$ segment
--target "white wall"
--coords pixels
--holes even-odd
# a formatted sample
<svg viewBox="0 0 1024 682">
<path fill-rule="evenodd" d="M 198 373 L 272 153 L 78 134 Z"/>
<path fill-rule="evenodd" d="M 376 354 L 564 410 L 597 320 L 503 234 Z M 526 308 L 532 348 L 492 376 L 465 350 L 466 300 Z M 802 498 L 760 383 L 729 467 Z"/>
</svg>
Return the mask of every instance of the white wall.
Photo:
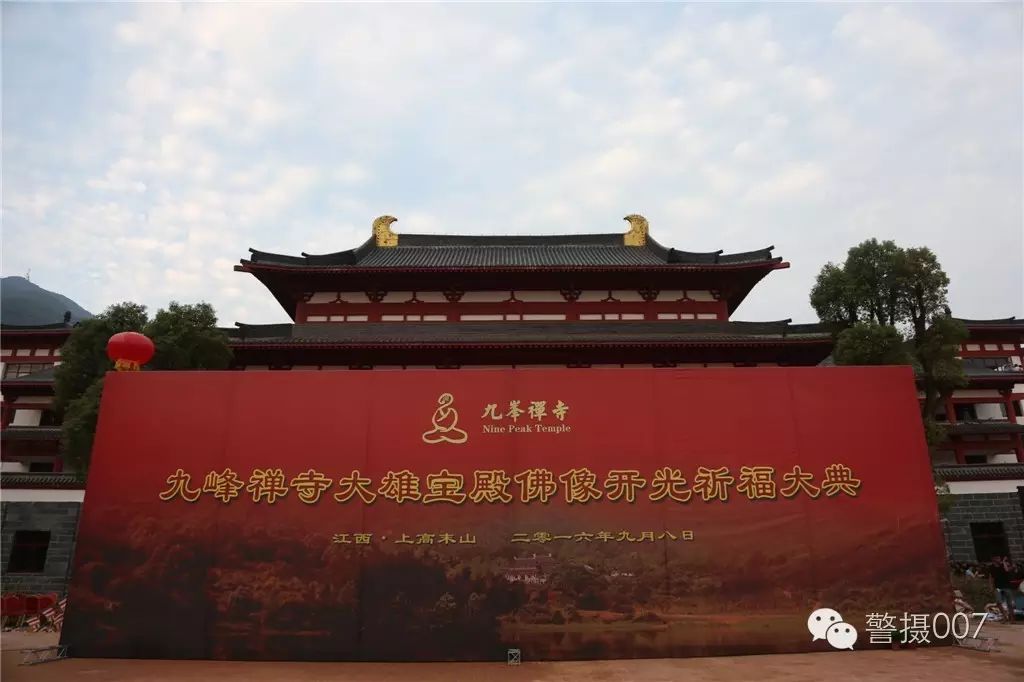
<svg viewBox="0 0 1024 682">
<path fill-rule="evenodd" d="M 42 414 L 42 410 L 32 409 L 17 409 L 14 413 L 13 419 L 9 426 L 39 426 Z"/>
<path fill-rule="evenodd" d="M 1017 488 L 1024 485 L 1024 479 L 1016 479 L 1012 480 L 992 481 L 972 481 L 948 482 L 949 489 L 951 494 L 1007 493 L 1013 493 L 1017 492 Z"/>
<path fill-rule="evenodd" d="M 48 405 L 52 402 L 52 398 L 45 396 L 24 396 L 16 399 L 13 404 L 17 406 L 30 405 Z"/>
<path fill-rule="evenodd" d="M 991 419 L 996 419 L 1000 420 L 1005 418 L 1000 404 L 990 403 L 980 403 L 975 405 L 975 409 L 978 419 L 982 420 Z M 1002 408 L 1006 408 L 1004 404 Z"/>
<path fill-rule="evenodd" d="M 954 398 L 1000 398 L 1002 397 L 998 390 L 994 389 L 973 389 L 969 390 L 956 390 L 953 395 Z"/>
</svg>

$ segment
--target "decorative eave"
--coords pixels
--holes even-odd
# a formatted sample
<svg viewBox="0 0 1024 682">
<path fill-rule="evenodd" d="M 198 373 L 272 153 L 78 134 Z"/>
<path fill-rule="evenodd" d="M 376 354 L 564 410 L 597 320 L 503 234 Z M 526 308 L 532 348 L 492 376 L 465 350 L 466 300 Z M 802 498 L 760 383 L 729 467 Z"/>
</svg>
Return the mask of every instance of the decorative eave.
<svg viewBox="0 0 1024 682">
<path fill-rule="evenodd" d="M 55 393 L 55 385 L 53 382 L 47 383 L 26 383 L 15 380 L 5 380 L 0 383 L 0 390 L 4 395 L 6 400 L 11 400 L 18 397 L 27 396 L 47 396 L 52 397 Z"/>
<path fill-rule="evenodd" d="M 765 347 L 774 348 L 782 346 L 810 345 L 831 348 L 831 342 L 814 339 L 790 339 L 786 340 L 748 339 L 750 340 L 704 341 L 624 342 L 618 341 L 568 342 L 551 341 L 494 343 L 466 343 L 454 342 L 432 343 L 395 343 L 379 342 L 358 344 L 354 343 L 319 341 L 251 341 L 241 342 L 233 341 L 228 344 L 235 348 L 274 350 L 310 349 L 343 351 L 361 349 L 384 350 L 407 349 L 476 350 L 501 349 L 562 349 L 615 348 L 661 348 L 670 349 L 701 348 L 734 348 Z"/>
<path fill-rule="evenodd" d="M 948 426 L 948 433 L 952 436 L 989 434 L 1017 434 L 1024 433 L 1024 424 L 1019 424 L 1014 422 L 997 420 L 972 420 L 970 421 L 959 421 L 956 423 Z"/>
<path fill-rule="evenodd" d="M 426 342 L 459 345 L 476 342 L 504 346 L 511 343 L 557 343 L 582 344 L 667 343 L 704 342 L 708 343 L 768 341 L 773 343 L 801 341 L 832 344 L 832 337 L 826 328 L 818 324 L 792 324 L 790 319 L 762 322 L 732 321 L 509 321 L 448 323 L 430 322 L 391 322 L 323 323 L 252 325 L 237 323 L 235 329 L 225 329 L 231 343 L 341 343 L 345 345 L 392 344 L 423 346 Z"/>
<path fill-rule="evenodd" d="M 56 340 L 62 342 L 68 338 L 74 329 L 72 324 L 56 323 L 45 325 L 0 325 L 0 345 L 7 347 L 19 343 L 25 343 L 32 339 L 40 339 L 47 343 L 51 343 Z"/>
<path fill-rule="evenodd" d="M 249 249 L 251 258 L 241 260 L 234 270 L 252 274 L 265 285 L 294 320 L 298 298 L 310 291 L 350 287 L 354 290 L 381 289 L 382 280 L 392 290 L 442 290 L 447 282 L 459 285 L 477 284 L 483 288 L 608 288 L 610 280 L 625 284 L 613 288 L 712 288 L 721 291 L 731 310 L 735 309 L 754 285 L 770 271 L 789 267 L 788 263 L 772 255 L 773 246 L 753 251 L 729 254 L 720 251 L 697 253 L 664 247 L 648 235 L 647 219 L 635 214 L 625 218 L 631 224 L 628 233 L 520 236 L 514 235 L 495 236 L 394 234 L 389 226 L 396 220 L 388 215 L 374 221 L 373 236 L 359 247 L 330 254 L 292 256 Z"/>
<path fill-rule="evenodd" d="M 70 333 L 74 326 L 70 323 L 61 322 L 39 325 L 20 325 L 0 324 L 0 333 L 5 334 L 13 334 L 66 333 Z"/>
<path fill-rule="evenodd" d="M 517 288 L 548 289 L 706 289 L 718 290 L 731 315 L 753 288 L 771 271 L 788 268 L 790 264 L 775 258 L 766 264 L 709 266 L 688 265 L 647 267 L 580 266 L 574 267 L 426 268 L 286 268 L 245 263 L 235 267 L 235 271 L 251 273 L 268 289 L 293 321 L 296 317 L 297 304 L 308 292 L 348 290 L 358 291 L 377 290 L 385 282 L 390 290 L 432 291 L 455 287 L 508 290 Z"/>
<path fill-rule="evenodd" d="M 1024 371 L 1016 372 L 997 372 L 993 371 L 985 374 L 979 373 L 967 373 L 968 386 L 974 388 L 1007 388 L 1015 385 L 1024 383 Z"/>
<path fill-rule="evenodd" d="M 1005 318 L 983 319 L 953 318 L 965 325 L 969 332 L 1002 331 L 1011 331 L 1018 332 L 1024 335 L 1024 319 L 1018 319 L 1014 316 Z"/>
<path fill-rule="evenodd" d="M 562 265 L 552 266 L 542 265 L 522 266 L 506 265 L 484 266 L 408 266 L 392 267 L 294 266 L 261 263 L 243 259 L 234 267 L 234 271 L 256 274 L 260 272 L 277 272 L 310 275 L 345 275 L 364 274 L 377 275 L 410 273 L 414 274 L 433 273 L 527 273 L 532 274 L 540 272 L 595 273 L 630 272 L 653 273 L 683 273 L 692 272 L 713 273 L 743 271 L 787 269 L 790 264 L 778 257 L 755 263 L 690 264 L 686 263 L 667 263 L 663 265 Z"/>
<path fill-rule="evenodd" d="M 53 393 L 55 385 L 55 368 L 52 364 L 40 363 L 41 370 L 16 378 L 9 378 L 0 379 L 0 391 L 9 396 L 14 395 L 48 395 Z"/>
<path fill-rule="evenodd" d="M 1000 342 L 1011 342 L 1019 345 L 1024 343 L 1024 319 L 1018 319 L 1014 317 L 982 320 L 962 318 L 954 318 L 965 325 L 969 334 L 970 341 L 983 343 L 987 341 Z"/>
<path fill-rule="evenodd" d="M 1001 371 L 978 369 L 965 369 L 965 374 L 967 378 L 969 388 L 1005 389 L 1024 382 L 1024 371 Z M 922 376 L 917 376 L 916 381 L 919 386 L 923 385 L 924 380 Z"/>
<path fill-rule="evenodd" d="M 63 489 L 80 490 L 85 489 L 85 481 L 80 479 L 75 473 L 35 473 L 5 472 L 0 475 L 0 489 Z"/>
<path fill-rule="evenodd" d="M 1019 480 L 1024 481 L 1024 463 L 1008 463 L 1003 464 L 953 465 L 943 465 L 934 467 L 934 471 L 946 482 L 991 480 Z"/>
<path fill-rule="evenodd" d="M 9 426 L 0 432 L 0 440 L 5 441 L 47 441 L 60 440 L 61 436 L 61 426 L 33 427 Z"/>
<path fill-rule="evenodd" d="M 782 362 L 786 364 L 815 365 L 832 351 L 832 336 L 817 325 L 792 325 L 786 320 L 766 323 L 730 322 L 649 322 L 625 321 L 407 323 L 331 323 L 263 325 L 239 325 L 235 330 L 226 330 L 238 364 L 343 364 L 530 364 L 532 358 L 540 364 L 573 364 L 579 362 L 607 362 L 596 358 L 617 358 L 619 362 L 730 362 L 734 359 L 749 362 Z M 578 355 L 585 352 L 591 360 L 580 360 Z"/>
</svg>

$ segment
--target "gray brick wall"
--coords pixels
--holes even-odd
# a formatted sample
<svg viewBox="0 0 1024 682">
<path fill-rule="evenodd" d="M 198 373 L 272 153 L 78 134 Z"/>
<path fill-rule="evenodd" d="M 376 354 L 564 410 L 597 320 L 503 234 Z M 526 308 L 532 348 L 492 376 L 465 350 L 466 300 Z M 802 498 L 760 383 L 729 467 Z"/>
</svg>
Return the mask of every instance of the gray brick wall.
<svg viewBox="0 0 1024 682">
<path fill-rule="evenodd" d="M 972 562 L 977 560 L 970 527 L 970 522 L 988 522 L 1001 521 L 1005 530 L 1011 556 L 1015 560 L 1024 560 L 1024 515 L 1022 511 L 1019 493 L 985 493 L 983 494 L 964 494 L 954 496 L 954 503 L 944 516 L 946 538 L 951 560 Z"/>
<path fill-rule="evenodd" d="M 64 594 L 66 590 L 69 568 L 73 554 L 81 503 L 75 502 L 0 502 L 0 584 L 3 592 L 55 592 Z M 7 573 L 14 533 L 19 530 L 50 531 L 50 541 L 43 573 Z"/>
</svg>

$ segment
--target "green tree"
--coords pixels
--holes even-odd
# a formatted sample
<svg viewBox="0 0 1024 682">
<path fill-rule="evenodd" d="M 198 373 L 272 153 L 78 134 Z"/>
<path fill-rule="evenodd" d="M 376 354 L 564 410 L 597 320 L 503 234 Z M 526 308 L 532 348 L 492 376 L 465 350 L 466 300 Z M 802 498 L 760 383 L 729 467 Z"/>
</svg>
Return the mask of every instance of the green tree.
<svg viewBox="0 0 1024 682">
<path fill-rule="evenodd" d="M 870 365 L 874 364 L 893 365 L 913 364 L 913 359 L 900 332 L 894 327 L 873 322 L 858 322 L 839 333 L 833 355 L 837 363 L 843 365 Z"/>
<path fill-rule="evenodd" d="M 171 302 L 166 310 L 162 309 L 150 321 L 143 305 L 127 302 L 110 306 L 102 313 L 77 325 L 62 350 L 62 363 L 55 372 L 55 409 L 62 418 L 62 453 L 68 465 L 83 476 L 87 470 L 98 416 L 104 376 L 114 365 L 106 356 L 106 346 L 110 336 L 129 330 L 144 333 L 154 341 L 155 355 L 146 368 L 167 370 L 188 369 L 226 369 L 232 358 L 226 335 L 216 329 L 216 314 L 208 303 L 186 304 Z"/>
<path fill-rule="evenodd" d="M 113 334 L 128 331 L 142 332 L 148 322 L 146 307 L 135 303 L 127 302 L 111 305 L 100 314 L 77 324 L 61 351 L 62 364 L 55 370 L 55 410 L 62 415 L 72 402 L 85 394 L 87 390 L 113 366 L 106 353 L 106 344 Z"/>
<path fill-rule="evenodd" d="M 97 422 L 103 385 L 103 376 L 94 380 L 81 396 L 71 401 L 65 410 L 62 425 L 62 436 L 61 447 L 66 464 L 83 478 L 87 469 Z"/>
<path fill-rule="evenodd" d="M 859 308 L 858 299 L 849 276 L 843 267 L 828 262 L 817 275 L 816 283 L 811 293 L 811 303 L 817 312 L 820 320 L 840 329 L 846 326 L 854 324 L 859 320 Z"/>
<path fill-rule="evenodd" d="M 876 322 L 881 325 L 897 325 L 900 315 L 904 252 L 891 240 L 880 242 L 873 238 L 851 248 L 848 253 L 843 269 L 848 277 L 853 296 L 858 305 L 860 314 L 859 320 Z"/>
<path fill-rule="evenodd" d="M 945 429 L 934 421 L 934 415 L 942 399 L 967 382 L 957 354 L 960 343 L 968 337 L 964 325 L 950 316 L 947 304 L 949 280 L 933 252 L 926 247 L 903 248 L 890 241 L 871 239 L 851 248 L 843 264 L 827 263 L 820 272 L 809 298 L 821 321 L 831 325 L 837 334 L 834 358 L 838 364 L 878 365 L 883 364 L 911 364 L 914 368 L 924 393 L 921 412 L 929 445 L 935 445 L 946 439 Z"/>
<path fill-rule="evenodd" d="M 161 370 L 198 369 L 224 369 L 230 365 L 232 358 L 226 335 L 216 328 L 216 313 L 208 303 L 186 304 L 171 302 L 166 310 L 160 310 L 145 328 L 145 332 L 154 342 L 156 352 L 150 367 Z"/>
</svg>

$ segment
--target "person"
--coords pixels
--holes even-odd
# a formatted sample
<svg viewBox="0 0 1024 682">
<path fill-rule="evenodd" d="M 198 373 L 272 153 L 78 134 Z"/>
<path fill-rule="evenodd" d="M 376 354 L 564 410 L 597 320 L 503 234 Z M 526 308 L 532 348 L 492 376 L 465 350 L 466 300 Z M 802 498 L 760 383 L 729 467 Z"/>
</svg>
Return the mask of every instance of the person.
<svg viewBox="0 0 1024 682">
<path fill-rule="evenodd" d="M 969 578 L 974 578 L 978 577 L 977 571 L 974 566 L 968 566 L 965 571 L 964 575 Z"/>
<path fill-rule="evenodd" d="M 973 614 L 974 610 L 972 605 L 965 600 L 961 590 L 954 590 L 954 607 L 956 612 L 959 613 Z"/>
<path fill-rule="evenodd" d="M 1018 561 L 1013 567 L 1013 569 L 1010 582 L 1012 587 L 1020 588 L 1021 591 L 1024 591 L 1024 562 Z"/>
<path fill-rule="evenodd" d="M 1007 621 L 1013 621 L 1013 610 L 1014 598 L 1010 582 L 1012 571 L 1012 566 L 1007 558 L 993 555 L 989 568 L 990 584 L 996 595 L 996 602 L 1004 613 Z"/>
</svg>

